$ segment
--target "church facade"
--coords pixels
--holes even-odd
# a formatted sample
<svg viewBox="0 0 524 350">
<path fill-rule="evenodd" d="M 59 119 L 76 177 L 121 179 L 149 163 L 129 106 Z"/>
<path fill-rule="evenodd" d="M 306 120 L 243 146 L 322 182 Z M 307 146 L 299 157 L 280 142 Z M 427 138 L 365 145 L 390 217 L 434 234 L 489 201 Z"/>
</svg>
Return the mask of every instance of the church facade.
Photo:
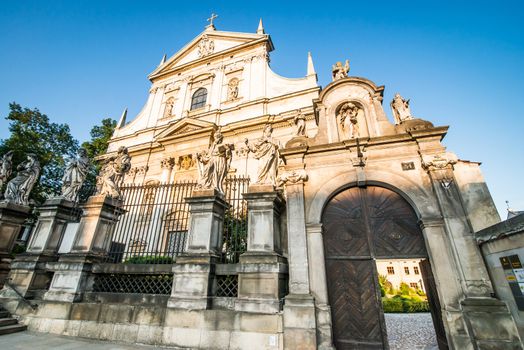
<svg viewBox="0 0 524 350">
<path fill-rule="evenodd" d="M 384 88 L 365 78 L 348 76 L 349 62 L 332 66 L 333 81 L 325 87 L 319 86 L 311 55 L 304 60 L 305 78 L 292 79 L 279 76 L 269 68 L 273 43 L 260 24 L 255 34 L 219 31 L 212 24 L 171 58 L 163 60 L 149 76 L 152 83 L 146 105 L 131 122 L 123 113 L 102 162 L 114 156 L 126 146 L 132 165 L 123 182 L 130 188 L 178 183 L 197 183 L 202 180 L 202 155 L 220 136 L 227 147 L 228 177 L 251 179 L 242 194 L 248 220 L 242 255 L 226 264 L 218 258 L 222 251 L 228 208 L 233 205 L 215 189 L 196 188 L 186 196 L 189 207 L 188 231 L 182 251 L 172 263 L 150 268 L 154 276 L 170 275 L 171 287 L 166 298 L 118 296 L 97 296 L 90 276 L 99 273 L 134 275 L 139 267 L 123 263 L 125 255 L 109 263 L 98 260 L 107 250 L 132 243 L 90 236 L 93 243 L 86 248 L 91 258 L 78 265 L 80 236 L 91 229 L 85 222 L 64 230 L 72 233 L 71 246 L 60 253 L 58 260 L 41 268 L 52 272 L 51 280 L 36 312 L 15 301 L 6 303 L 34 330 L 96 338 L 209 349 L 388 349 L 387 331 L 381 304 L 376 259 L 420 260 L 420 272 L 430 305 L 440 349 L 522 349 L 518 328 L 506 304 L 498 299 L 473 234 L 500 221 L 477 162 L 462 160 L 441 144 L 449 127 L 436 125 L 412 115 L 408 102 L 398 93 L 390 104 L 383 101 Z M 276 161 L 262 171 L 263 156 L 255 148 L 264 141 L 273 144 L 278 151 Z M 223 299 L 215 292 L 226 274 L 235 276 L 235 291 Z M 134 201 L 152 204 L 138 214 L 155 213 L 154 204 L 161 197 L 146 191 Z M 115 206 L 104 218 L 108 227 L 130 213 Z M 90 201 L 83 210 L 96 217 L 94 201 Z M 135 252 L 149 242 L 133 241 Z M 158 244 L 174 245 L 169 239 Z M 391 107 L 392 121 L 385 113 Z"/>
</svg>

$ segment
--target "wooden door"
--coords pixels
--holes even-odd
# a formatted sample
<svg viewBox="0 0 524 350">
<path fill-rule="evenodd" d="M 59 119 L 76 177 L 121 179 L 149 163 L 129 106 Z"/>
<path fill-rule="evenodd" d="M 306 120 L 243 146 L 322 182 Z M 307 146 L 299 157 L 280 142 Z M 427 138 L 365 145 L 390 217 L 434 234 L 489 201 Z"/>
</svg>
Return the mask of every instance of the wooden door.
<svg viewBox="0 0 524 350">
<path fill-rule="evenodd" d="M 350 188 L 339 193 L 332 198 L 327 205 L 322 216 L 328 292 L 332 315 L 334 344 L 338 350 L 349 349 L 388 349 L 387 335 L 378 284 L 375 258 L 427 258 L 425 245 L 415 212 L 401 196 L 390 190 L 375 186 L 368 186 L 363 188 Z"/>
</svg>

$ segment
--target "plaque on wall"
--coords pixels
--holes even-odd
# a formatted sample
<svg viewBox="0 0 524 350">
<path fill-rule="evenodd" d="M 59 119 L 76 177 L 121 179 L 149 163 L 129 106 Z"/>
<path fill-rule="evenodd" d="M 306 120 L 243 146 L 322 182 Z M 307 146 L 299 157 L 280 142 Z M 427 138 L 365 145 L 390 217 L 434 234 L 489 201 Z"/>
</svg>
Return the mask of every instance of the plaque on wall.
<svg viewBox="0 0 524 350">
<path fill-rule="evenodd" d="M 524 269 L 522 268 L 522 264 L 518 255 L 513 255 L 509 256 L 499 257 L 503 269 L 505 274 L 506 279 L 509 285 L 516 302 L 517 306 L 519 310 L 524 311 Z"/>
</svg>

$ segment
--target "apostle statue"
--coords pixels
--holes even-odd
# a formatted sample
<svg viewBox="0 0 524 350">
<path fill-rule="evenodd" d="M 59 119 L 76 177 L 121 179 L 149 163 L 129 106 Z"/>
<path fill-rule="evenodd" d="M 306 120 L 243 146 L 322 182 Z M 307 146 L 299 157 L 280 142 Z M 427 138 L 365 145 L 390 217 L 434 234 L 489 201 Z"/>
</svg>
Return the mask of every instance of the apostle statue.
<svg viewBox="0 0 524 350">
<path fill-rule="evenodd" d="M 359 136 L 359 132 L 358 121 L 357 117 L 359 109 L 354 103 L 348 102 L 341 107 L 339 111 L 340 121 L 340 125 L 346 139 L 354 138 Z"/>
<path fill-rule="evenodd" d="M 395 122 L 395 124 L 400 124 L 404 121 L 413 119 L 410 109 L 409 105 L 410 99 L 406 100 L 402 98 L 402 96 L 398 93 L 396 93 L 390 105 L 391 106 Z"/>
<path fill-rule="evenodd" d="M 35 154 L 27 154 L 27 160 L 17 166 L 17 176 L 8 182 L 5 194 L 5 200 L 21 205 L 28 205 L 29 201 L 29 195 L 37 180 L 40 172 L 40 164 Z"/>
<path fill-rule="evenodd" d="M 299 112 L 294 118 L 294 122 L 296 127 L 295 134 L 295 136 L 305 136 L 305 127 L 306 119 L 304 114 Z"/>
<path fill-rule="evenodd" d="M 63 183 L 62 186 L 62 197 L 73 202 L 77 201 L 77 197 L 80 190 L 85 180 L 90 168 L 90 162 L 88 157 L 87 152 L 84 148 L 80 148 L 77 153 L 78 157 L 75 159 L 71 159 L 67 165 L 64 174 L 62 178 Z"/>
<path fill-rule="evenodd" d="M 273 130 L 272 126 L 269 124 L 264 128 L 262 137 L 256 140 L 253 144 L 250 144 L 246 138 L 245 142 L 250 152 L 254 152 L 254 156 L 258 161 L 258 165 L 257 184 L 267 184 L 276 185 L 276 180 L 278 161 L 278 152 L 279 146 L 276 140 L 272 139 L 272 134 Z"/>
<path fill-rule="evenodd" d="M 332 79 L 333 81 L 347 77 L 350 68 L 349 64 L 349 60 L 347 60 L 346 59 L 344 67 L 340 61 L 336 62 L 336 64 L 332 66 Z"/>
<path fill-rule="evenodd" d="M 215 188 L 221 193 L 224 193 L 223 183 L 229 170 L 232 158 L 233 145 L 224 143 L 223 140 L 223 136 L 219 129 L 214 133 L 214 140 L 208 150 L 197 154 L 199 174 L 199 179 L 198 188 L 206 189 Z"/>
<path fill-rule="evenodd" d="M 13 151 L 9 151 L 1 158 L 0 159 L 0 190 L 3 188 L 3 184 L 6 183 L 12 171 L 12 161 Z"/>
<path fill-rule="evenodd" d="M 131 158 L 128 154 L 127 147 L 121 146 L 118 150 L 117 155 L 109 158 L 102 169 L 98 179 L 100 185 L 99 194 L 108 196 L 117 199 L 121 198 L 120 186 L 124 179 L 125 174 L 128 173 L 131 168 Z"/>
</svg>

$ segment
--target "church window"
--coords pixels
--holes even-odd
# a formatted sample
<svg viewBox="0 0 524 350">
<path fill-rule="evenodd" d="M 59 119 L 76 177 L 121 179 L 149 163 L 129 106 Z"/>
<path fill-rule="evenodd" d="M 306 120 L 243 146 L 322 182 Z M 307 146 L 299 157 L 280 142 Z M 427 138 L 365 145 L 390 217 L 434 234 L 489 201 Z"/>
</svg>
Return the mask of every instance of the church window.
<svg viewBox="0 0 524 350">
<path fill-rule="evenodd" d="M 413 268 L 414 270 L 414 274 L 419 275 L 420 274 L 418 266 L 414 266 Z"/>
<path fill-rule="evenodd" d="M 207 90 L 204 88 L 200 88 L 193 94 L 191 102 L 191 110 L 194 110 L 205 106 L 206 101 L 207 97 Z"/>
<path fill-rule="evenodd" d="M 405 266 L 407 267 L 404 267 L 405 274 L 408 275 L 410 274 L 409 267 Z"/>
<path fill-rule="evenodd" d="M 388 274 L 392 275 L 392 274 L 396 273 L 394 271 L 394 267 L 390 266 L 388 266 L 387 269 Z"/>
</svg>

